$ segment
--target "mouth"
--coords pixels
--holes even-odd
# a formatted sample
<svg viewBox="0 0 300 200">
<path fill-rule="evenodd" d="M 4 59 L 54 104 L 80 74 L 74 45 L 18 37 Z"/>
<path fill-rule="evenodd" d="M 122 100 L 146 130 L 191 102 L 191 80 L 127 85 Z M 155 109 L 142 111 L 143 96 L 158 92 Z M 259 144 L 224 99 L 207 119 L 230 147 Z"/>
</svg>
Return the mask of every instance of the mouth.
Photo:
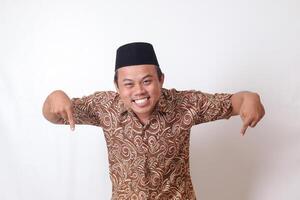
<svg viewBox="0 0 300 200">
<path fill-rule="evenodd" d="M 143 97 L 145 98 L 141 98 L 132 100 L 132 102 L 136 105 L 140 107 L 142 107 L 146 106 L 149 102 L 150 97 Z"/>
</svg>

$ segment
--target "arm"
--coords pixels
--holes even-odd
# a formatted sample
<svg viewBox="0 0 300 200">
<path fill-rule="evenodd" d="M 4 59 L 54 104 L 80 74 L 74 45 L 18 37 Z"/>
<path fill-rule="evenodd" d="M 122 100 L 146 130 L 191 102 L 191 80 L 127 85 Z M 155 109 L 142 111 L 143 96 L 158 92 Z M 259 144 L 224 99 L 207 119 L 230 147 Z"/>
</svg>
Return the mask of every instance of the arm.
<svg viewBox="0 0 300 200">
<path fill-rule="evenodd" d="M 56 90 L 50 94 L 49 95 L 46 99 L 43 106 L 43 114 L 46 119 L 51 122 L 57 124 L 63 124 L 63 119 L 69 122 L 71 130 L 75 130 L 75 122 L 73 116 L 73 114 L 72 103 L 70 99 L 64 92 L 60 90 Z"/>
<path fill-rule="evenodd" d="M 257 126 L 256 125 L 261 119 L 264 116 L 265 112 L 264 108 L 257 93 L 247 92 L 240 92 L 233 94 L 231 98 L 232 106 L 232 111 L 231 116 L 237 115 L 241 115 L 240 116 L 243 122 L 243 125 L 241 130 L 241 134 L 244 135 L 248 126 L 253 127 Z"/>
</svg>

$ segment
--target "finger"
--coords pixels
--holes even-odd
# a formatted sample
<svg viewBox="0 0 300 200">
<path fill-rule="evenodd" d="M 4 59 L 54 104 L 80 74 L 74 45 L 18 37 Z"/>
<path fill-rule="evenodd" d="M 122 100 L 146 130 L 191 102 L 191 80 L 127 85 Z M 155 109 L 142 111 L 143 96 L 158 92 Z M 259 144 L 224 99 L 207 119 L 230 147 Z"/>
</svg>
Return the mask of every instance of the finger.
<svg viewBox="0 0 300 200">
<path fill-rule="evenodd" d="M 255 127 L 258 122 L 259 121 L 253 121 L 252 123 L 251 121 L 250 127 L 253 127 L 251 128 Z"/>
<path fill-rule="evenodd" d="M 70 125 L 71 130 L 74 131 L 75 129 L 75 121 L 73 117 L 72 110 L 71 109 L 66 111 L 66 113 L 67 111 L 68 121 Z"/>
<path fill-rule="evenodd" d="M 243 125 L 241 129 L 241 134 L 243 137 L 248 127 L 248 125 Z"/>
<path fill-rule="evenodd" d="M 58 112 L 57 115 L 62 117 L 64 120 L 68 122 L 68 116 L 66 112 L 64 111 L 60 111 L 62 112 Z"/>
<path fill-rule="evenodd" d="M 243 125 L 241 129 L 241 134 L 244 135 L 247 129 L 251 122 L 251 118 L 246 118 L 244 119 L 243 120 Z"/>
</svg>

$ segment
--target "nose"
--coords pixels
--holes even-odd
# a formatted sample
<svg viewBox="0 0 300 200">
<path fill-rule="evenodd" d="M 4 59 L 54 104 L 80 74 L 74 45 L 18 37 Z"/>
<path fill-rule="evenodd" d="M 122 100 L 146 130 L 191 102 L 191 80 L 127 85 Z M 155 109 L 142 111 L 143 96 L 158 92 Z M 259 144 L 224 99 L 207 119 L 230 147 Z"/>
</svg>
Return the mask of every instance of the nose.
<svg viewBox="0 0 300 200">
<path fill-rule="evenodd" d="M 138 96 L 145 94 L 146 91 L 142 84 L 137 84 L 135 92 L 137 97 Z"/>
</svg>

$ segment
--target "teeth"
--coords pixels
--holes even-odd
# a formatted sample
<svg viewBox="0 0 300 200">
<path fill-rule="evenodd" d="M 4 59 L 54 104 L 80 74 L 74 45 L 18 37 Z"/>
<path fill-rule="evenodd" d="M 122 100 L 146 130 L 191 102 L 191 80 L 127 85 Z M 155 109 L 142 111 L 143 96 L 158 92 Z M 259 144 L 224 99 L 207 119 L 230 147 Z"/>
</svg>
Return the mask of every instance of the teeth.
<svg viewBox="0 0 300 200">
<path fill-rule="evenodd" d="M 146 102 L 147 100 L 147 98 L 143 98 L 145 99 L 141 99 L 135 100 L 135 103 L 140 104 L 142 104 Z"/>
</svg>

